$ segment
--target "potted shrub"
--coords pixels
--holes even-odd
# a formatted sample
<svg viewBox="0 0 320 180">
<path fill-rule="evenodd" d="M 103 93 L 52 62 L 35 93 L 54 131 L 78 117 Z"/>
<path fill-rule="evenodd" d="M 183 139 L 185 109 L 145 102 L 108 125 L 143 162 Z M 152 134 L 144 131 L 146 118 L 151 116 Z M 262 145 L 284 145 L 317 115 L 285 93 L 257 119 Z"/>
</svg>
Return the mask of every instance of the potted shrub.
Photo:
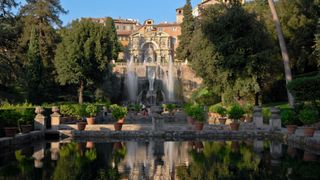
<svg viewBox="0 0 320 180">
<path fill-rule="evenodd" d="M 26 108 L 18 110 L 19 114 L 20 112 L 20 117 L 21 117 L 18 121 L 19 128 L 21 133 L 28 133 L 32 131 L 33 129 L 32 123 L 34 118 L 34 110 L 32 109 L 24 109 Z"/>
<path fill-rule="evenodd" d="M 85 117 L 87 113 L 86 112 L 86 107 L 83 105 L 74 105 L 73 108 L 72 116 L 74 116 L 77 120 L 77 127 L 79 131 L 81 131 L 85 130 L 87 123 L 87 121 L 86 123 L 84 119 L 83 121 L 83 117 Z"/>
<path fill-rule="evenodd" d="M 281 111 L 280 115 L 282 124 L 283 124 L 287 127 L 288 133 L 289 134 L 294 134 L 297 128 L 296 121 L 296 117 L 295 112 L 291 109 L 285 109 Z"/>
<path fill-rule="evenodd" d="M 195 104 L 190 107 L 191 108 L 191 112 L 192 112 L 191 116 L 195 121 L 194 126 L 195 124 L 195 129 L 199 131 L 201 131 L 203 129 L 205 120 L 205 112 L 203 107 L 199 105 Z"/>
<path fill-rule="evenodd" d="M 126 116 L 128 112 L 126 107 L 122 107 L 115 104 L 110 106 L 110 110 L 112 111 L 112 116 L 118 121 L 114 124 L 115 130 L 120 131 L 125 120 L 125 116 Z"/>
<path fill-rule="evenodd" d="M 86 107 L 85 111 L 86 111 L 87 116 L 86 120 L 87 120 L 88 125 L 91 125 L 95 123 L 95 116 L 97 115 L 98 111 L 98 107 L 96 105 L 92 104 L 88 104 Z"/>
<path fill-rule="evenodd" d="M 226 116 L 227 115 L 227 111 L 224 107 L 220 106 L 219 105 L 216 109 L 216 113 L 217 113 L 221 116 L 218 118 L 219 122 L 219 123 L 224 125 L 225 124 L 227 119 Z"/>
<path fill-rule="evenodd" d="M 228 113 L 229 118 L 234 122 L 230 123 L 231 130 L 239 130 L 239 125 L 240 127 L 239 120 L 242 116 L 243 118 L 243 116 L 245 112 L 241 106 L 239 105 L 233 105 L 230 109 Z"/>
<path fill-rule="evenodd" d="M 215 120 L 220 117 L 220 114 L 217 112 L 218 110 L 221 106 L 219 105 L 213 105 L 209 107 L 209 111 L 208 116 L 214 119 Z"/>
<path fill-rule="evenodd" d="M 171 115 L 174 115 L 174 112 L 176 108 L 176 105 L 174 104 L 167 104 L 167 106 L 168 110 Z"/>
<path fill-rule="evenodd" d="M 191 107 L 193 105 L 189 104 L 185 104 L 183 107 L 184 111 L 187 115 L 187 121 L 189 125 L 194 125 L 195 121 L 192 117 L 192 112 L 193 114 Z"/>
<path fill-rule="evenodd" d="M 304 128 L 304 135 L 308 137 L 313 137 L 315 131 L 315 127 L 311 126 L 318 121 L 318 115 L 316 111 L 312 109 L 306 108 L 300 111 L 298 116 L 300 121 L 305 125 L 307 126 L 305 127 Z"/>
<path fill-rule="evenodd" d="M 10 110 L 6 109 L 7 110 L 1 110 L 0 113 L 0 118 L 4 123 L 4 128 L 5 136 L 8 137 L 13 137 L 17 134 L 18 130 L 18 126 L 17 128 L 18 123 L 17 123 L 19 118 L 20 118 L 18 113 L 14 110 Z"/>
</svg>

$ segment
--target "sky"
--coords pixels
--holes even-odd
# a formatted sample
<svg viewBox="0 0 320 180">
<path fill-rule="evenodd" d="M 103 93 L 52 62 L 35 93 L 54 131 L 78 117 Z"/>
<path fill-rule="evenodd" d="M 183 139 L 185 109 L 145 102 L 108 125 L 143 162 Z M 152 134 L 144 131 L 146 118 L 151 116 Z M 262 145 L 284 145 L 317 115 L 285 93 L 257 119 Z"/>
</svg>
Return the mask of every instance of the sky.
<svg viewBox="0 0 320 180">
<path fill-rule="evenodd" d="M 64 26 L 70 22 L 75 19 L 83 17 L 105 17 L 109 16 L 113 18 L 134 19 L 138 20 L 142 23 L 147 19 L 154 19 L 156 23 L 167 21 L 168 22 L 175 22 L 175 12 L 176 8 L 182 7 L 186 1 L 184 0 L 59 0 L 64 8 L 69 11 L 67 15 L 60 15 L 61 21 L 62 19 Z M 197 4 L 201 2 L 201 0 L 191 0 L 193 7 Z M 25 2 L 24 0 L 19 0 L 23 5 Z"/>
</svg>

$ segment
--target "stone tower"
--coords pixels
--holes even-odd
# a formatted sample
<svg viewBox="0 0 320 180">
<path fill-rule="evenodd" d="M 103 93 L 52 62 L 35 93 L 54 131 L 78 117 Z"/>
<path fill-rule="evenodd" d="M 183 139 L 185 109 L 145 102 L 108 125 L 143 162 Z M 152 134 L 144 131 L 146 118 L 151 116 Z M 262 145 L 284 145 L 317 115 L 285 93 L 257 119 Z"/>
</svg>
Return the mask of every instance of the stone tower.
<svg viewBox="0 0 320 180">
<path fill-rule="evenodd" d="M 176 23 L 181 24 L 183 21 L 183 8 L 182 7 L 177 9 L 176 10 Z"/>
</svg>

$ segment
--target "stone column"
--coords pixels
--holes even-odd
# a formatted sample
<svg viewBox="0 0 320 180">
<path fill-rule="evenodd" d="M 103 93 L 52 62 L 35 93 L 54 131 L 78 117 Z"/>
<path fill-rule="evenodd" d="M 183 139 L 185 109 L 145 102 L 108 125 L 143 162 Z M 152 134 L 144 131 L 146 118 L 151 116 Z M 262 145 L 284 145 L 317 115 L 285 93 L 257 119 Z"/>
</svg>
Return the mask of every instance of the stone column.
<svg viewBox="0 0 320 180">
<path fill-rule="evenodd" d="M 259 129 L 263 127 L 263 122 L 262 109 L 261 107 L 255 106 L 253 112 L 253 122 L 255 126 L 255 127 Z"/>
<path fill-rule="evenodd" d="M 37 168 L 42 168 L 43 166 L 42 158 L 43 159 L 45 155 L 45 144 L 43 143 L 37 143 L 39 144 L 35 144 L 34 147 L 34 152 L 32 156 L 34 159 L 34 167 Z"/>
<path fill-rule="evenodd" d="M 264 148 L 263 146 L 263 142 L 264 141 L 260 140 L 255 139 L 254 142 L 253 149 L 254 147 L 254 152 L 259 153 L 261 153 L 262 152 Z"/>
<path fill-rule="evenodd" d="M 57 106 L 53 106 L 52 109 L 53 114 L 51 114 L 51 129 L 56 130 L 60 129 L 59 128 L 61 115 L 59 113 L 59 108 Z"/>
<path fill-rule="evenodd" d="M 279 166 L 281 162 L 280 163 L 280 159 L 282 156 L 282 144 L 281 142 L 271 141 L 270 146 L 270 154 L 272 158 L 271 159 L 271 166 Z"/>
<path fill-rule="evenodd" d="M 60 145 L 60 143 L 58 142 L 54 142 L 50 143 L 51 145 L 50 149 L 51 155 L 51 160 L 54 160 L 55 161 L 59 159 Z"/>
<path fill-rule="evenodd" d="M 280 112 L 279 108 L 274 107 L 272 108 L 271 109 L 271 116 L 269 122 L 270 130 L 273 131 L 280 131 L 281 129 L 281 123 Z"/>
<path fill-rule="evenodd" d="M 36 107 L 35 112 L 37 114 L 34 120 L 34 128 L 35 130 L 39 130 L 44 131 L 46 128 L 46 119 L 44 115 L 42 114 L 44 111 L 44 110 L 41 106 L 37 106 L 39 107 Z"/>
</svg>

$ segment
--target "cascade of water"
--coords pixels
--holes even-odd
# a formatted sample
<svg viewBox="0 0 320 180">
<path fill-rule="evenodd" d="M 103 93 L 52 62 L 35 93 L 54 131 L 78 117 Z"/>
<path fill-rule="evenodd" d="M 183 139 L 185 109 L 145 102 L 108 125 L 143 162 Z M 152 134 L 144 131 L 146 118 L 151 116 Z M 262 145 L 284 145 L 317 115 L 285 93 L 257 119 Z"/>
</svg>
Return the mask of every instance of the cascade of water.
<svg viewBox="0 0 320 180">
<path fill-rule="evenodd" d="M 173 60 L 172 55 L 169 55 L 168 73 L 168 82 L 167 86 L 168 92 L 168 99 L 169 101 L 173 101 L 175 100 L 174 93 L 174 73 Z"/>
<path fill-rule="evenodd" d="M 132 55 L 130 58 L 130 59 L 127 64 L 127 87 L 129 96 L 129 100 L 132 101 L 136 101 L 137 96 L 138 84 L 138 79 L 135 72 L 135 68 L 134 59 Z"/>
<path fill-rule="evenodd" d="M 168 151 L 169 159 L 169 168 L 170 172 L 173 172 L 174 164 L 174 156 L 173 152 L 174 154 L 174 148 L 175 150 L 174 146 L 174 142 L 168 142 L 168 147 L 169 151 L 168 149 L 169 153 Z"/>
</svg>

